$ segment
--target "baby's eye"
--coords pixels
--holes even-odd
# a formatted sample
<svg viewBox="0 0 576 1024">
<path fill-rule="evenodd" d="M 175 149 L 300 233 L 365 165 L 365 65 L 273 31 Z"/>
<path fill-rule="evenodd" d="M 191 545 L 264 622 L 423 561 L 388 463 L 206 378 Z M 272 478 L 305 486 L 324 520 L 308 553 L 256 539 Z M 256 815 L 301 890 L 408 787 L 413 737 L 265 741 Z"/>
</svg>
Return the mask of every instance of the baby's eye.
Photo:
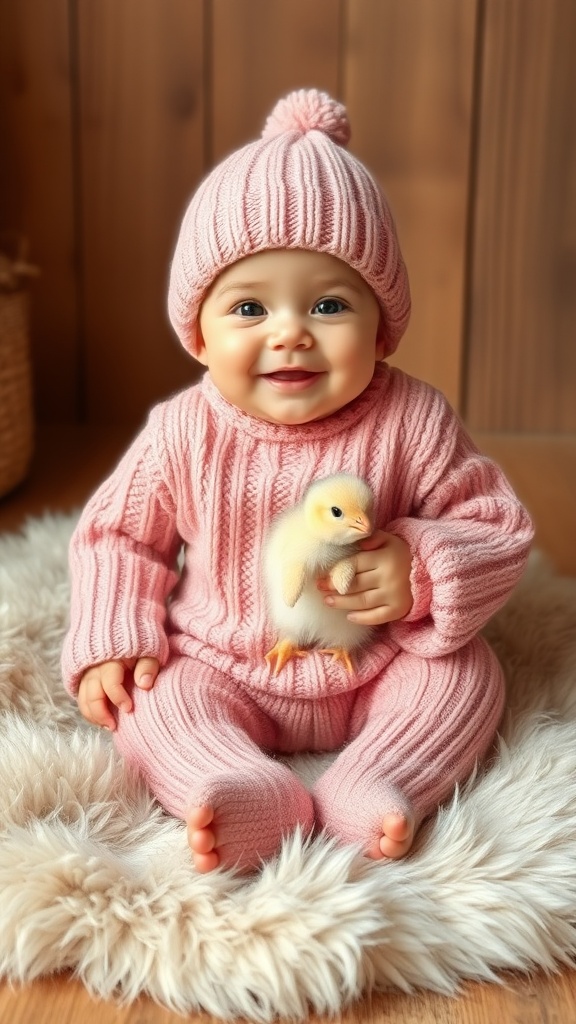
<svg viewBox="0 0 576 1024">
<path fill-rule="evenodd" d="M 344 515 L 342 509 L 334 505 L 331 509 L 332 515 L 336 518 L 340 518 Z"/>
<path fill-rule="evenodd" d="M 265 315 L 265 309 L 260 303 L 253 301 L 246 301 L 236 306 L 232 311 L 233 313 L 245 318 L 256 317 L 260 317 Z"/>
<path fill-rule="evenodd" d="M 313 308 L 312 313 L 317 313 L 324 316 L 327 315 L 333 315 L 344 311 L 347 307 L 342 301 L 334 298 L 326 298 L 319 301 Z"/>
</svg>

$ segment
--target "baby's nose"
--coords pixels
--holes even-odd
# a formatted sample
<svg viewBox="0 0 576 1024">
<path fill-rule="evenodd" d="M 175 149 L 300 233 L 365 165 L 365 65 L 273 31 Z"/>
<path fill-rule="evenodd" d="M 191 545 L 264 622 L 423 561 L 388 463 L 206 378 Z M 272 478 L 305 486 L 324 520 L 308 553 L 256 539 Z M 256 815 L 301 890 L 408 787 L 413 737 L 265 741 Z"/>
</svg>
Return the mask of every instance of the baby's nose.
<svg viewBox="0 0 576 1024">
<path fill-rule="evenodd" d="M 270 347 L 275 348 L 286 348 L 291 349 L 303 347 L 307 348 L 314 344 L 314 340 L 307 326 L 299 316 L 284 316 L 276 322 L 272 324 L 268 339 Z"/>
</svg>

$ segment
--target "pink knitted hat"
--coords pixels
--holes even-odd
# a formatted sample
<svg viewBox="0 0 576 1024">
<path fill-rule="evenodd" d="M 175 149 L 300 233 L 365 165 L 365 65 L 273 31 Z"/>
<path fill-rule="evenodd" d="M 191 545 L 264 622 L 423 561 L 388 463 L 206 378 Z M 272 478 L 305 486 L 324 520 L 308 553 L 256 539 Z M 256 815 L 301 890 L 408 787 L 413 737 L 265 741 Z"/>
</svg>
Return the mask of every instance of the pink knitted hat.
<svg viewBox="0 0 576 1024">
<path fill-rule="evenodd" d="M 268 119 L 260 139 L 239 149 L 214 168 L 199 186 L 184 216 L 171 269 L 168 300 L 170 320 L 182 344 L 194 356 L 197 351 L 196 330 L 199 311 L 205 294 L 219 273 L 239 259 L 266 249 L 298 248 L 331 254 L 353 267 L 374 291 L 382 310 L 387 356 L 393 352 L 406 328 L 411 309 L 408 279 L 390 209 L 380 189 L 365 167 L 345 149 L 351 133 L 345 108 L 327 94 L 316 90 L 299 90 L 279 101 Z"/>
</svg>

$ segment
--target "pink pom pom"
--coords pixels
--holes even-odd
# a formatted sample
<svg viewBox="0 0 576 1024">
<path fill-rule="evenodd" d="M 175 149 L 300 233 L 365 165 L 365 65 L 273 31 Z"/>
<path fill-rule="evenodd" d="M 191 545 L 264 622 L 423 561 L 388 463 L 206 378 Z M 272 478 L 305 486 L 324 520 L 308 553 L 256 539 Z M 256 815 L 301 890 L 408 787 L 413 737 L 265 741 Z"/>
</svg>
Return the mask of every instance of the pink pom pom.
<svg viewBox="0 0 576 1024">
<path fill-rule="evenodd" d="M 351 131 L 345 107 L 324 92 L 313 89 L 295 91 L 279 101 L 267 120 L 261 137 L 267 140 L 284 133 L 294 131 L 304 134 L 313 130 L 321 131 L 336 143 L 346 147 L 351 135 Z"/>
</svg>

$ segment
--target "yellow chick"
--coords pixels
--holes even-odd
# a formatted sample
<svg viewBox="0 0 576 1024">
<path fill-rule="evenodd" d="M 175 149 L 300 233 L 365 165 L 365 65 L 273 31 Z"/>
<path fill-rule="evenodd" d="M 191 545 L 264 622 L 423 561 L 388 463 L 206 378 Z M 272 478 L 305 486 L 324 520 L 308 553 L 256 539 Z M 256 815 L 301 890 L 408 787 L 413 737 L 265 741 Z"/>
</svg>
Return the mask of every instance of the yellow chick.
<svg viewBox="0 0 576 1024">
<path fill-rule="evenodd" d="M 317 481 L 310 485 L 298 505 L 280 515 L 273 524 L 265 547 L 264 568 L 270 616 L 278 632 L 278 641 L 265 658 L 276 676 L 291 657 L 305 657 L 306 647 L 322 645 L 321 651 L 344 663 L 349 672 L 354 672 L 349 652 L 367 641 L 372 628 L 348 621 L 346 611 L 326 606 L 316 583 L 318 578 L 328 576 L 338 593 L 346 595 L 356 574 L 352 557 L 358 550 L 358 541 L 372 534 L 373 494 L 366 481 L 348 474 L 337 474 Z"/>
</svg>

